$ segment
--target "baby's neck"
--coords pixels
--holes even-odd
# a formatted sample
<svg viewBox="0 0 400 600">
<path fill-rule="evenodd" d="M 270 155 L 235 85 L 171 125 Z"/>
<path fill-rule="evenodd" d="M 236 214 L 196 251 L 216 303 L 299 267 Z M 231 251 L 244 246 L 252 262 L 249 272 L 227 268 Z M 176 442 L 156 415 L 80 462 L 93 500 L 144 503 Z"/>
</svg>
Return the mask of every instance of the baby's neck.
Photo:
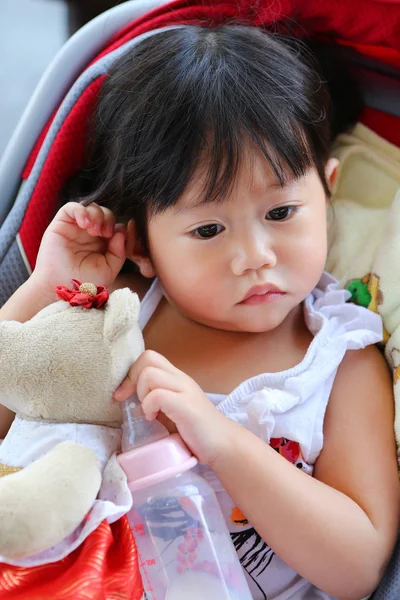
<svg viewBox="0 0 400 600">
<path fill-rule="evenodd" d="M 163 355 L 176 366 L 194 378 L 205 391 L 219 393 L 228 393 L 244 380 L 261 373 L 283 371 L 296 365 L 302 360 L 312 339 L 311 335 L 304 322 L 304 314 L 302 304 L 293 310 L 279 327 L 267 332 L 256 333 L 229 331 L 206 326 L 191 320 L 163 299 L 144 331 L 144 335 L 146 348 L 155 350 Z"/>
<path fill-rule="evenodd" d="M 163 311 L 174 324 L 175 330 L 182 333 L 189 332 L 199 343 L 203 340 L 208 342 L 211 341 L 216 344 L 228 345 L 234 343 L 244 344 L 247 339 L 254 339 L 258 337 L 262 338 L 264 343 L 269 343 L 276 344 L 283 336 L 295 340 L 303 327 L 308 331 L 304 319 L 303 303 L 295 307 L 287 316 L 279 326 L 270 330 L 259 332 L 243 331 L 239 331 L 216 327 L 194 320 L 177 309 L 174 305 L 169 303 L 167 299 L 163 298 L 159 307 L 160 312 Z"/>
</svg>

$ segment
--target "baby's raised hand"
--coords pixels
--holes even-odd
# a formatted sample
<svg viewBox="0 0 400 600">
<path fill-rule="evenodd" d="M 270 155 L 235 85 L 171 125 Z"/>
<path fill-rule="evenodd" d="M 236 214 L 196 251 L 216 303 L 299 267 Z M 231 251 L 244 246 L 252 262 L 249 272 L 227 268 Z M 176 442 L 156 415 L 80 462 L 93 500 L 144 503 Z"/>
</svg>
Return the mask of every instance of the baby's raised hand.
<svg viewBox="0 0 400 600">
<path fill-rule="evenodd" d="M 114 394 L 115 400 L 123 401 L 136 392 L 142 404 L 143 411 L 149 420 L 155 419 L 160 411 L 166 415 L 176 426 L 184 441 L 201 463 L 212 466 L 218 456 L 224 441 L 226 431 L 233 426 L 232 422 L 217 410 L 194 380 L 171 364 L 167 359 L 155 351 L 147 350 L 133 364 L 128 375 Z"/>
<path fill-rule="evenodd" d="M 109 209 L 93 204 L 86 207 L 78 203 L 69 202 L 60 209 L 47 229 L 42 239 L 34 272 L 30 277 L 44 289 L 48 289 L 50 293 L 59 285 L 69 286 L 72 278 L 94 283 L 98 285 L 110 286 L 115 280 L 125 260 L 125 228 L 121 225 L 116 225 L 114 216 Z"/>
</svg>

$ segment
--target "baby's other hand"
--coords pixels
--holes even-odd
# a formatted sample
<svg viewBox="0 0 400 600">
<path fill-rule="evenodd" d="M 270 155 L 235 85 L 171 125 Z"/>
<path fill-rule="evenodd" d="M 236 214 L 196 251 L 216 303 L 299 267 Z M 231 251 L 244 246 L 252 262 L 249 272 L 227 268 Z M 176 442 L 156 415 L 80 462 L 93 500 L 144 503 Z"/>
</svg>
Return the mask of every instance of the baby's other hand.
<svg viewBox="0 0 400 600">
<path fill-rule="evenodd" d="M 76 202 L 69 202 L 60 209 L 47 229 L 42 239 L 34 272 L 31 277 L 41 287 L 53 292 L 58 284 L 69 287 L 73 278 L 98 285 L 110 286 L 115 280 L 125 260 L 125 246 L 126 232 L 123 225 L 116 225 L 114 215 L 109 209 L 93 204 L 86 207 Z"/>
<path fill-rule="evenodd" d="M 224 438 L 224 431 L 233 425 L 223 414 L 218 411 L 193 379 L 172 365 L 166 358 L 154 351 L 146 350 L 133 364 L 126 378 L 119 387 L 114 394 L 114 398 L 119 401 L 127 400 L 135 391 L 142 404 L 143 411 L 149 420 L 156 418 L 161 410 L 176 426 L 182 438 L 200 463 L 212 465 L 220 450 L 220 445 Z"/>
</svg>

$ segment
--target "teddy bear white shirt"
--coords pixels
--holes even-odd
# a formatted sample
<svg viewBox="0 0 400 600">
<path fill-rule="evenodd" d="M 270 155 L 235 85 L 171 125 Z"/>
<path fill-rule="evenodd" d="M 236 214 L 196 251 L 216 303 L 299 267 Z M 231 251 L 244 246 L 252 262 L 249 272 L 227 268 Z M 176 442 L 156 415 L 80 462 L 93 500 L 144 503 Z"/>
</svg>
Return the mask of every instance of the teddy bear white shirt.
<svg viewBox="0 0 400 600">
<path fill-rule="evenodd" d="M 9 465 L 16 464 L 20 467 L 26 467 L 61 442 L 70 441 L 89 448 L 95 453 L 100 463 L 100 468 L 103 474 L 102 482 L 97 499 L 85 519 L 75 531 L 55 546 L 33 556 L 12 560 L 0 555 L 0 562 L 21 566 L 34 566 L 57 561 L 65 557 L 82 543 L 99 525 L 105 519 L 111 524 L 129 511 L 132 505 L 132 498 L 127 483 L 126 477 L 116 458 L 116 453 L 121 447 L 121 430 L 97 425 L 70 423 L 59 424 L 40 421 L 27 421 L 16 417 L 11 427 L 13 435 L 6 437 L 0 446 L 0 462 Z"/>
</svg>

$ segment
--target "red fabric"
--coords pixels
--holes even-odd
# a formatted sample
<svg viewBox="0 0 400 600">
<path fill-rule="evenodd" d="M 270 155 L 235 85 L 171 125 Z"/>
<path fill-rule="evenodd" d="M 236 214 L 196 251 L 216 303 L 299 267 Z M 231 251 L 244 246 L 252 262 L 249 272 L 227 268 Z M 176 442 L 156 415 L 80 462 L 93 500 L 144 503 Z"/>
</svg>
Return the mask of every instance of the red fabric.
<svg viewBox="0 0 400 600">
<path fill-rule="evenodd" d="M 392 65 L 400 69 L 400 51 L 395 49 L 381 46 L 373 46 L 362 44 L 349 43 L 341 40 L 339 40 L 340 45 L 350 46 L 359 53 L 369 57 L 374 58 L 382 62 L 387 64 Z"/>
<path fill-rule="evenodd" d="M 133 37 L 152 29 L 182 22 L 205 22 L 215 25 L 234 19 L 244 21 L 255 26 L 281 25 L 285 31 L 294 29 L 296 33 L 300 34 L 305 32 L 309 35 L 320 35 L 328 36 L 335 41 L 342 40 L 356 44 L 376 45 L 400 50 L 400 12 L 397 6 L 378 3 L 373 0 L 352 0 L 348 3 L 341 0 L 257 0 L 223 0 L 213 3 L 208 0 L 189 1 L 185 0 L 179 0 L 160 7 L 141 17 L 121 30 L 110 42 L 104 50 L 95 60 L 120 46 Z"/>
<path fill-rule="evenodd" d="M 41 239 L 48 224 L 56 211 L 59 199 L 59 192 L 68 179 L 78 171 L 84 160 L 87 125 L 89 117 L 93 112 L 95 103 L 104 78 L 102 75 L 89 85 L 77 102 L 63 124 L 51 147 L 40 177 L 31 198 L 20 229 L 20 238 L 30 265 L 34 267 Z"/>
<path fill-rule="evenodd" d="M 25 568 L 0 564 L 0 600 L 89 600 L 138 600 L 142 599 L 143 589 L 138 569 L 138 561 L 136 549 L 127 519 L 125 516 L 111 526 L 105 521 L 89 536 L 81 546 L 61 561 L 37 567 Z"/>
<path fill-rule="evenodd" d="M 81 291 L 82 282 L 73 278 L 71 282 L 72 284 L 71 289 L 64 286 L 57 286 L 56 293 L 59 298 L 67 302 L 72 306 L 80 306 L 87 309 L 93 309 L 91 308 L 100 309 L 108 301 L 109 293 L 107 289 L 103 286 L 97 286 L 97 292 L 94 296 L 89 292 L 85 292 Z"/>
<path fill-rule="evenodd" d="M 400 147 L 400 119 L 394 116 L 372 108 L 365 108 L 361 116 L 360 121 L 380 136 L 396 146 Z"/>
</svg>

